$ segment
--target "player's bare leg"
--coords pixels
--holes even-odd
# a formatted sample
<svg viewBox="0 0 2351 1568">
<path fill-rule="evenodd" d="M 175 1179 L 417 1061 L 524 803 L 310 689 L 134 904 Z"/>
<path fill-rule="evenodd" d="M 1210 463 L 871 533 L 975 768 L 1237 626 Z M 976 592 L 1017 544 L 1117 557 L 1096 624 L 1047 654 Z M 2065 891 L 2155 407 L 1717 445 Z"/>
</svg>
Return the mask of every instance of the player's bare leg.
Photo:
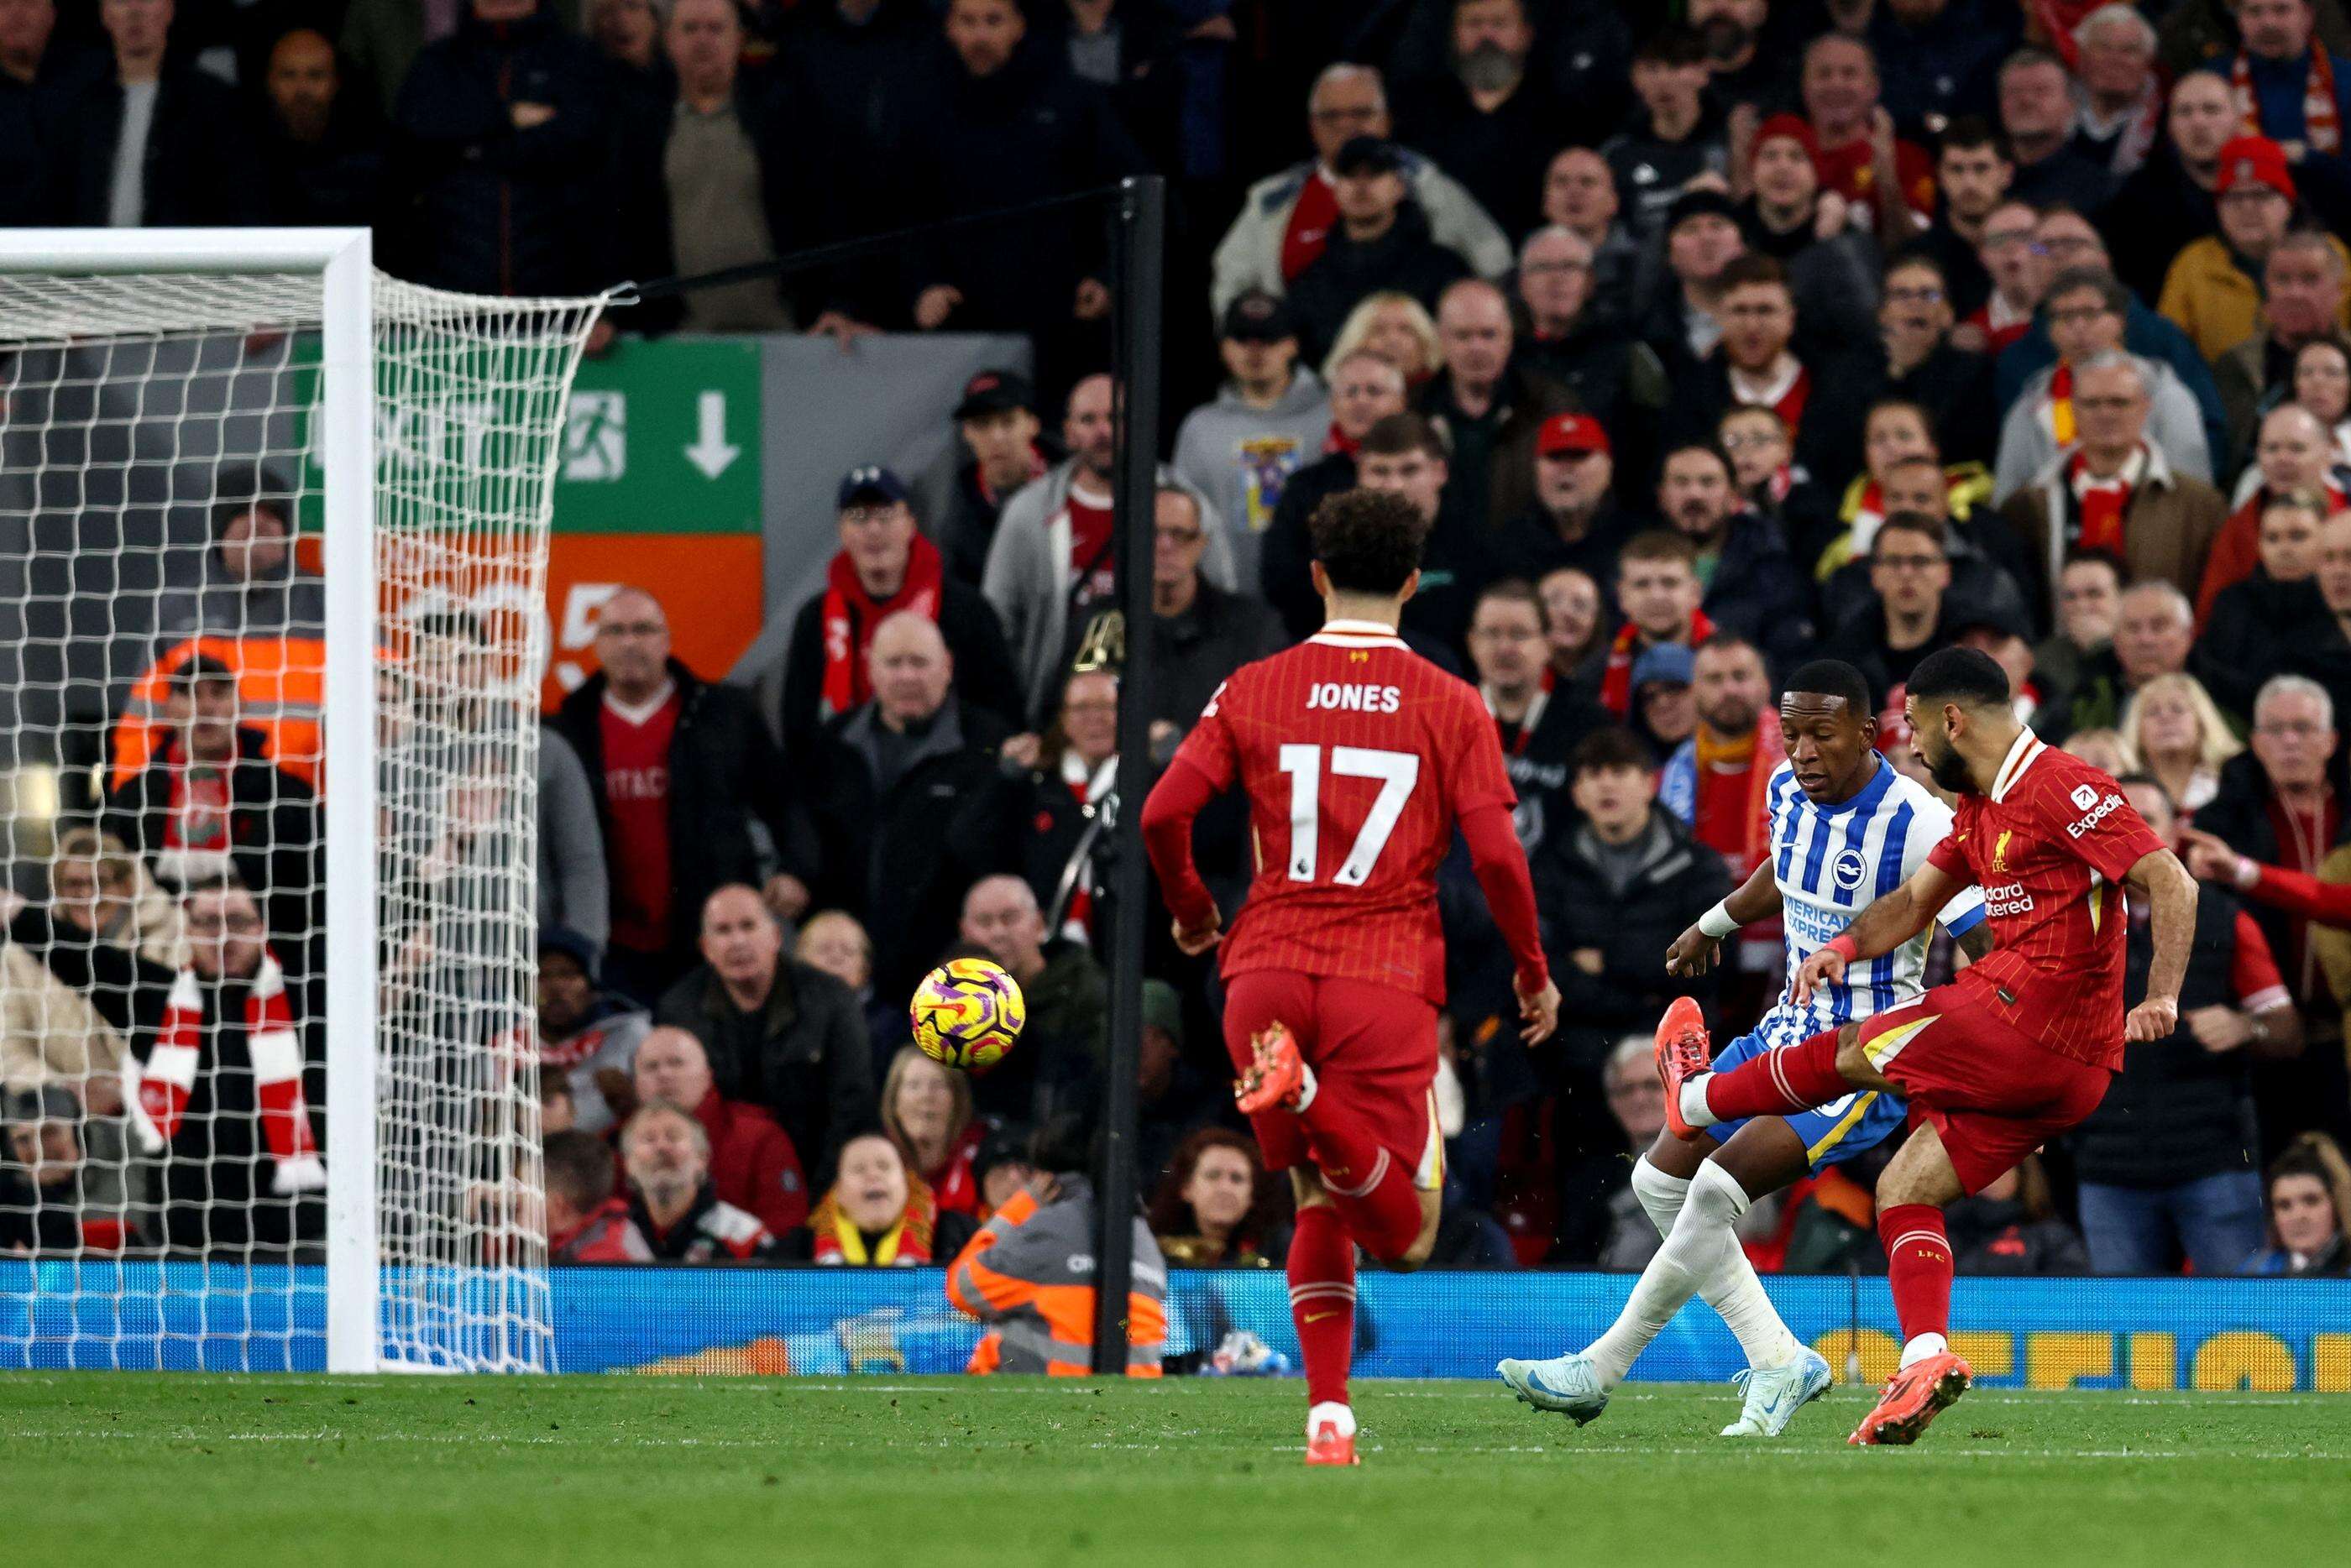
<svg viewBox="0 0 2351 1568">
<path fill-rule="evenodd" d="M 1909 1444 L 1971 1385 L 1971 1369 L 1947 1345 L 1953 1264 L 1941 1210 L 1964 1193 L 1936 1127 L 1921 1117 L 1909 1138 L 1881 1176 L 1877 1189 L 1880 1236 L 1888 1258 L 1888 1279 L 1906 1340 L 1900 1364 L 1875 1407 L 1848 1439 L 1855 1445 Z"/>
</svg>

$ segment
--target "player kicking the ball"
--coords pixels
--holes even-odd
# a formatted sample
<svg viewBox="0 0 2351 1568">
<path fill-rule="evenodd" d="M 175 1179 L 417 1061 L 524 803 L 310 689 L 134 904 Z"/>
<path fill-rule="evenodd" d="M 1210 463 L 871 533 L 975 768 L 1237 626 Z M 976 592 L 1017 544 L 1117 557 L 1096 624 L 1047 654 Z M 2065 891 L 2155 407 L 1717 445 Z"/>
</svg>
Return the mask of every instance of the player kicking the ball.
<svg viewBox="0 0 2351 1568">
<path fill-rule="evenodd" d="M 1997 946 L 1987 957 L 1913 1003 L 1840 1026 L 1723 1073 L 1709 1073 L 1703 1027 L 1660 1031 L 1656 1046 L 1670 1128 L 1686 1138 L 1740 1117 L 1782 1115 L 1826 1105 L 1859 1089 L 1907 1096 L 1912 1134 L 1877 1183 L 1878 1224 L 1905 1342 L 1899 1367 L 1850 1442 L 1908 1444 L 1970 1384 L 1970 1369 L 1947 1345 L 1953 1262 L 1940 1209 L 1961 1195 L 1977 1192 L 2090 1115 L 2122 1062 L 2124 1044 L 2159 1040 L 2172 1032 L 2193 933 L 2196 884 L 2105 774 L 2043 742 L 2015 721 L 2006 676 L 1986 654 L 1953 648 L 1922 659 L 1909 680 L 1906 708 L 1917 746 L 1938 784 L 1960 794 L 1953 831 L 1907 881 L 1870 904 L 1844 932 L 1810 956 L 1791 981 L 1795 1001 L 1845 981 L 1851 968 L 1909 942 L 1964 885 L 1980 885 Z M 2150 901 L 2154 953 L 2145 1000 L 2124 1015 L 2126 923 L 2119 884 L 2127 880 Z"/>
<path fill-rule="evenodd" d="M 1532 883 L 1511 823 L 1515 799 L 1494 724 L 1473 688 L 1410 651 L 1396 633 L 1400 610 L 1416 588 L 1426 524 L 1405 498 L 1359 489 L 1328 499 L 1312 517 L 1313 581 L 1327 607 L 1323 629 L 1296 648 L 1238 670 L 1214 695 L 1145 805 L 1142 829 L 1185 951 L 1198 954 L 1219 941 L 1219 913 L 1193 863 L 1189 834 L 1197 813 L 1237 782 L 1248 792 L 1258 858 L 1256 876 L 1221 956 L 1226 1045 L 1240 1076 L 1235 1092 L 1272 1169 L 1290 1169 L 1298 1209 L 1287 1270 L 1308 1386 L 1308 1465 L 1353 1464 L 1355 1425 L 1346 1388 L 1354 1334 L 1354 1248 L 1404 1270 L 1426 1261 L 1438 1224 L 1443 1147 L 1432 1105 L 1445 962 L 1434 876 L 1458 826 L 1517 969 L 1514 981 L 1530 1044 L 1552 1033 L 1559 1002 L 1541 948 Z"/>
<path fill-rule="evenodd" d="M 1669 971 L 1698 975 L 1713 967 L 1720 941 L 1741 926 L 1783 912 L 1791 985 L 1754 1030 L 1726 1052 L 1718 1066 L 1734 1065 L 1919 997 L 1927 950 L 1923 931 L 1800 1001 L 1792 979 L 1805 960 L 1844 929 L 1859 908 L 1913 876 L 1951 826 L 1950 809 L 1878 754 L 1869 687 L 1852 665 L 1823 659 L 1794 671 L 1782 697 L 1780 721 L 1787 758 L 1767 781 L 1765 802 L 1771 855 L 1740 888 L 1680 935 L 1666 956 Z M 1612 1390 L 1693 1293 L 1715 1307 L 1748 1355 L 1742 1413 L 1722 1436 L 1775 1436 L 1832 1382 L 1827 1362 L 1796 1340 L 1775 1312 L 1733 1230 L 1753 1200 L 1877 1145 L 1903 1125 L 1907 1108 L 1896 1096 L 1865 1088 L 1818 1109 L 1723 1121 L 1688 1143 L 1667 1131 L 1634 1167 L 1632 1188 L 1665 1238 L 1613 1326 L 1583 1352 L 1536 1362 L 1502 1360 L 1497 1371 L 1526 1403 L 1588 1423 L 1604 1410 Z M 1971 959 L 1990 950 L 1980 892 L 1964 888 L 1940 909 L 1939 919 Z M 1660 1036 L 1699 1026 L 1697 1003 L 1683 998 L 1667 1013 Z"/>
</svg>

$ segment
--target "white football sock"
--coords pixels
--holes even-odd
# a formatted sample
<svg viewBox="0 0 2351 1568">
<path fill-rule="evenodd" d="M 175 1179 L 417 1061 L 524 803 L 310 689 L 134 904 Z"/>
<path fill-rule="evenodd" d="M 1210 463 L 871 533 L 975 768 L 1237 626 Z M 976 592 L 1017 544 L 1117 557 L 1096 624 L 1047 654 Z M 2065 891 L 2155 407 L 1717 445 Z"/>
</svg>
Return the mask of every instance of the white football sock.
<svg viewBox="0 0 2351 1568">
<path fill-rule="evenodd" d="M 1906 1343 L 1899 1359 L 1899 1368 L 1907 1368 L 1930 1356 L 1943 1353 L 1949 1348 L 1946 1337 L 1942 1334 L 1928 1332 L 1915 1336 Z"/>
<path fill-rule="evenodd" d="M 1301 1115 L 1312 1102 L 1318 1088 L 1318 1081 L 1311 1066 L 1301 1062 L 1301 1087 L 1293 1111 Z"/>
<path fill-rule="evenodd" d="M 1323 1402 L 1311 1406 L 1307 1419 L 1307 1433 L 1311 1441 L 1320 1426 L 1328 1421 L 1336 1425 L 1342 1437 L 1353 1437 L 1356 1432 L 1356 1422 L 1351 1405 L 1336 1402 Z"/>
<path fill-rule="evenodd" d="M 1664 1244 L 1635 1285 L 1616 1322 L 1587 1351 L 1605 1386 L 1621 1383 L 1635 1361 L 1692 1294 L 1699 1294 L 1720 1314 L 1755 1367 L 1777 1366 L 1796 1356 L 1801 1347 L 1777 1315 L 1737 1241 L 1733 1227 L 1750 1201 L 1738 1181 L 1709 1161 L 1690 1183 L 1684 1206 Z"/>
<path fill-rule="evenodd" d="M 1702 1127 L 1714 1126 L 1720 1120 L 1708 1106 L 1706 1095 L 1706 1083 L 1710 1075 L 1699 1075 L 1685 1081 L 1679 1090 L 1679 1108 L 1684 1120 L 1693 1127 Z"/>
<path fill-rule="evenodd" d="M 1690 1179 L 1671 1176 L 1654 1164 L 1646 1154 L 1634 1165 L 1630 1185 L 1661 1236 L 1669 1235 L 1687 1199 L 1690 1186 Z"/>
</svg>

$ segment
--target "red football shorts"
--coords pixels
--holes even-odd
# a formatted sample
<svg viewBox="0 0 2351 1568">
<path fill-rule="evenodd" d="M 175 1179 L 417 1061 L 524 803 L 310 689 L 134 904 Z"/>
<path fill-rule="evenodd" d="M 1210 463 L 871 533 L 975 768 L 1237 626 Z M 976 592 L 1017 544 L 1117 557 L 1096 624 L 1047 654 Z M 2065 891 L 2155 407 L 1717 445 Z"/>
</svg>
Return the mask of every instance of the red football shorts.
<svg viewBox="0 0 2351 1568">
<path fill-rule="evenodd" d="M 1419 1189 L 1436 1191 L 1443 1183 L 1443 1142 L 1434 1116 L 1432 1088 L 1437 1062 L 1437 1008 L 1420 995 L 1375 982 L 1317 977 L 1287 971 L 1258 971 L 1237 976 L 1228 983 L 1223 1028 L 1228 1054 L 1238 1072 L 1250 1063 L 1250 1037 L 1278 1021 L 1288 1028 L 1317 1080 L 1315 1114 L 1334 1113 L 1411 1165 Z M 1270 1170 L 1312 1164 L 1301 1118 L 1277 1109 L 1249 1118 Z"/>
<path fill-rule="evenodd" d="M 2022 1158 L 2085 1119 L 2102 1100 L 2112 1075 L 2108 1070 L 2057 1054 L 1979 1004 L 1973 988 L 1957 981 L 1928 991 L 1917 1001 L 1872 1016 L 1859 1025 L 1859 1041 L 1876 1069 L 1902 1088 L 1914 1126 L 1921 1119 L 1935 1127 L 1964 1189 L 1973 1195 L 2015 1167 Z"/>
</svg>

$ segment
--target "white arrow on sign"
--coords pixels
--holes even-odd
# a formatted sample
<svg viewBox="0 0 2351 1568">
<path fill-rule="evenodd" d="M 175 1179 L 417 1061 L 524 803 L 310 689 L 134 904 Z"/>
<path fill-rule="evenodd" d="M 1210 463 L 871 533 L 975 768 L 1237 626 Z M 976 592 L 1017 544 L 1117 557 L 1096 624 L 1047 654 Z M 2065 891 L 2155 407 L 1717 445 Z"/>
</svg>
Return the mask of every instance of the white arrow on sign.
<svg viewBox="0 0 2351 1568">
<path fill-rule="evenodd" d="M 740 454 L 742 449 L 726 441 L 726 397 L 723 391 L 705 390 L 698 396 L 698 438 L 695 443 L 684 449 L 685 457 L 709 480 L 717 480 Z"/>
</svg>

